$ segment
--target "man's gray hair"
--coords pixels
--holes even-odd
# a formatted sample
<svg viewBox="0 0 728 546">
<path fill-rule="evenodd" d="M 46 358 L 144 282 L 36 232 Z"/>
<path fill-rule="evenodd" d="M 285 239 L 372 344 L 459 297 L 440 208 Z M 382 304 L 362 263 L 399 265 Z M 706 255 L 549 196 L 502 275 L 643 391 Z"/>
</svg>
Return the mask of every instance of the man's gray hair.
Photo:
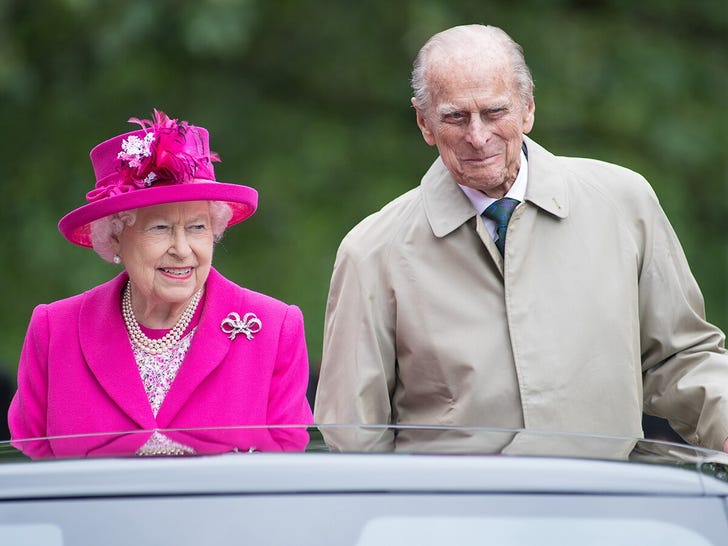
<svg viewBox="0 0 728 546">
<path fill-rule="evenodd" d="M 414 61 L 411 81 L 414 97 L 419 108 L 426 113 L 430 109 L 432 96 L 427 82 L 431 54 L 434 49 L 444 49 L 451 48 L 453 44 L 487 40 L 491 41 L 495 47 L 502 47 L 507 56 L 513 71 L 514 78 L 524 105 L 528 105 L 533 98 L 534 85 L 531 73 L 526 64 L 522 47 L 517 43 L 503 30 L 495 26 L 477 25 L 464 25 L 454 27 L 436 34 L 429 39 L 419 51 Z"/>
<path fill-rule="evenodd" d="M 113 240 L 120 235 L 125 227 L 133 225 L 136 220 L 136 209 L 124 211 L 95 220 L 90 224 L 90 236 L 93 249 L 101 258 L 108 262 L 112 263 L 115 255 Z M 229 221 L 232 217 L 232 209 L 227 203 L 219 201 L 210 201 L 210 211 L 211 227 L 215 243 L 219 241 L 222 237 Z"/>
</svg>

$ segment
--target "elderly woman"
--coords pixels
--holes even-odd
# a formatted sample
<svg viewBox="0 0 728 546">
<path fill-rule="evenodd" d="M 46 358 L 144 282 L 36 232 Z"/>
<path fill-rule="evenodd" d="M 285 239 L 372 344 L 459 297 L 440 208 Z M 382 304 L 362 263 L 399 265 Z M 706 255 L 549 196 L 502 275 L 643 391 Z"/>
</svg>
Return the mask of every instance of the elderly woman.
<svg viewBox="0 0 728 546">
<path fill-rule="evenodd" d="M 303 450 L 309 438 L 305 426 L 313 421 L 306 397 L 308 366 L 302 314 L 299 308 L 238 286 L 212 268 L 213 246 L 227 227 L 249 218 L 257 207 L 257 191 L 246 186 L 216 182 L 212 162 L 220 159 L 209 150 L 207 130 L 175 120 L 156 110 L 152 121 L 132 118 L 142 129 L 111 138 L 95 147 L 90 154 L 97 186 L 86 195 L 89 203 L 67 214 L 58 224 L 62 235 L 74 244 L 93 248 L 103 259 L 123 266 L 123 271 L 113 279 L 82 294 L 34 309 L 18 366 L 18 388 L 8 413 L 13 443 L 32 458 L 110 454 L 175 454 L 262 450 Z"/>
</svg>

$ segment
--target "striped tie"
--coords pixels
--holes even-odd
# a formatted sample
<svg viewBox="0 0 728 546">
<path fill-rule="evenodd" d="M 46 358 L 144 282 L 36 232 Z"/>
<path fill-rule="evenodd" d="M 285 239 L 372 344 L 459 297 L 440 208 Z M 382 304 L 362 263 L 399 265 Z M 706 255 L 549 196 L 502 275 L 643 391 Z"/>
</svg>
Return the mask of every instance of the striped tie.
<svg viewBox="0 0 728 546">
<path fill-rule="evenodd" d="M 489 219 L 495 222 L 496 226 L 497 238 L 495 242 L 501 254 L 504 255 L 507 227 L 511 216 L 514 210 L 520 201 L 515 199 L 506 197 L 496 201 L 486 208 L 483 215 Z"/>
</svg>

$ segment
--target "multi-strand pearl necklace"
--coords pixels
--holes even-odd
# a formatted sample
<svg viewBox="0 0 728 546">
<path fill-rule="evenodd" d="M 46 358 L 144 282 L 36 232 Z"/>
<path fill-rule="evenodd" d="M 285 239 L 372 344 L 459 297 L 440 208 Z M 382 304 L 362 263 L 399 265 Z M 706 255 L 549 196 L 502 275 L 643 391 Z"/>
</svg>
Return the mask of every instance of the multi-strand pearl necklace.
<svg viewBox="0 0 728 546">
<path fill-rule="evenodd" d="M 202 295 L 202 288 L 196 292 L 188 304 L 179 320 L 173 328 L 160 339 L 152 339 L 145 335 L 141 329 L 133 311 L 131 300 L 131 287 L 128 281 L 123 295 L 122 306 L 122 313 L 128 331 L 129 337 L 133 345 L 142 350 L 150 354 L 155 355 L 169 350 L 175 346 L 179 341 L 187 328 L 194 315 Z"/>
</svg>

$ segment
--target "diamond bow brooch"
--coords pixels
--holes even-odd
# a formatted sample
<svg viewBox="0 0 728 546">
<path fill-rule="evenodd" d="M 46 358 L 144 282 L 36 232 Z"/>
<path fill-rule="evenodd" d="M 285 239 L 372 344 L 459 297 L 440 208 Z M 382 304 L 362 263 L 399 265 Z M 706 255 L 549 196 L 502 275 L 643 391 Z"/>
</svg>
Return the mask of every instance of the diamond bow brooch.
<svg viewBox="0 0 728 546">
<path fill-rule="evenodd" d="M 231 312 L 221 323 L 220 327 L 223 333 L 229 335 L 229 340 L 234 340 L 238 334 L 244 334 L 248 340 L 252 340 L 254 335 L 258 333 L 262 328 L 262 323 L 254 313 L 247 313 L 241 318 L 239 314 L 235 312 Z"/>
</svg>

